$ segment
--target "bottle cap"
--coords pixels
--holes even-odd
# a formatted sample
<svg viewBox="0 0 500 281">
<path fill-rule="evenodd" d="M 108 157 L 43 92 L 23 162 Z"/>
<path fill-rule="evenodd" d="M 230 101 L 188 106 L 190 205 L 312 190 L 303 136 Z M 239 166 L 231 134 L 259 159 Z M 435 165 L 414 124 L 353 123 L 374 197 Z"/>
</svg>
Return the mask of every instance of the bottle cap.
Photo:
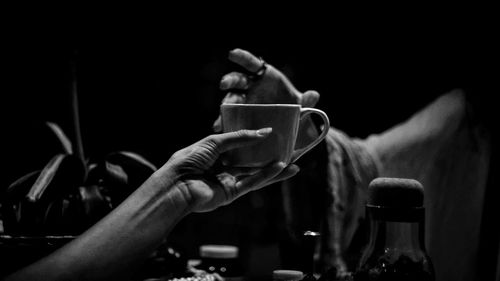
<svg viewBox="0 0 500 281">
<path fill-rule="evenodd" d="M 411 208 L 418 208 L 423 207 L 424 190 L 422 185 L 417 181 L 412 179 L 398 178 L 376 178 L 369 184 L 368 191 L 368 206 L 372 206 L 388 208 L 396 208 L 400 209 Z"/>
<path fill-rule="evenodd" d="M 303 278 L 303 272 L 294 270 L 274 270 L 273 273 L 273 280 L 287 281 L 291 281 L 300 280 Z"/>
<path fill-rule="evenodd" d="M 238 256 L 238 247 L 229 245 L 204 245 L 200 246 L 200 256 L 203 258 L 222 258 L 220 259 L 237 258 Z"/>
<path fill-rule="evenodd" d="M 312 237 L 316 237 L 321 236 L 320 232 L 310 231 L 305 231 L 303 234 L 303 236 Z"/>
</svg>

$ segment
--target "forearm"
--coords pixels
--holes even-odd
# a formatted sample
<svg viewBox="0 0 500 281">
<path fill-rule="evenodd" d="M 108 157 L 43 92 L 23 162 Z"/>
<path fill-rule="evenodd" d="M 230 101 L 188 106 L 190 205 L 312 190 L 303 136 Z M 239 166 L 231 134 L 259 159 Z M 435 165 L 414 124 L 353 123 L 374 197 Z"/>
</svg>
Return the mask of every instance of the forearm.
<svg viewBox="0 0 500 281">
<path fill-rule="evenodd" d="M 445 147 L 448 142 L 456 138 L 459 127 L 465 118 L 466 106 L 464 94 L 460 91 L 456 90 L 440 97 L 430 104 L 415 114 L 408 120 L 378 135 L 373 135 L 366 140 L 365 144 L 368 150 L 377 161 L 380 176 L 391 177 L 404 177 L 420 179 L 428 173 L 428 169 L 432 168 L 437 154 Z"/>
<path fill-rule="evenodd" d="M 174 185 L 175 180 L 165 171 L 159 170 L 148 179 L 138 190 L 106 217 L 72 242 L 47 257 L 7 278 L 7 280 L 105 280 L 114 279 L 118 276 L 126 277 L 153 251 L 159 246 L 169 232 L 179 220 L 188 213 L 188 205 L 183 195 Z"/>
</svg>

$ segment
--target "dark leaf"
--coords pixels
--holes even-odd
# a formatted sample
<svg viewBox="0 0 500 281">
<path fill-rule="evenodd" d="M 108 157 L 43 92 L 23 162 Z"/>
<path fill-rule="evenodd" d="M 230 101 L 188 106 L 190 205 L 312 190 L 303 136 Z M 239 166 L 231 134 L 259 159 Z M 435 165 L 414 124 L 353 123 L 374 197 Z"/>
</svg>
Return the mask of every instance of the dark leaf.
<svg viewBox="0 0 500 281">
<path fill-rule="evenodd" d="M 78 96 L 78 92 L 76 72 L 76 66 L 73 61 L 71 64 L 72 70 L 71 96 L 71 107 L 72 111 L 71 118 L 73 124 L 72 128 L 73 130 L 73 135 L 75 143 L 76 149 L 76 153 L 81 160 L 85 159 L 84 154 L 83 145 L 80 127 L 79 109 Z"/>
<path fill-rule="evenodd" d="M 62 146 L 65 153 L 68 154 L 73 154 L 73 150 L 71 141 L 70 140 L 63 131 L 57 124 L 50 122 L 46 122 L 47 125 L 56 136 L 60 142 Z"/>
<path fill-rule="evenodd" d="M 85 220 L 86 228 L 91 226 L 101 219 L 111 211 L 112 207 L 111 205 L 101 193 L 99 187 L 95 185 L 90 186 L 83 186 L 79 187 L 79 193 L 83 208 L 85 216 Z"/>
<path fill-rule="evenodd" d="M 84 220 L 84 211 L 80 199 L 74 196 L 69 196 L 65 198 L 60 198 L 53 201 L 51 203 L 48 207 L 45 213 L 44 223 L 43 227 L 45 235 L 77 235 L 83 232 L 86 228 L 83 222 Z"/>
<path fill-rule="evenodd" d="M 147 167 L 153 172 L 157 170 L 157 167 L 153 164 L 147 160 L 142 156 L 136 153 L 127 151 L 118 151 L 120 152 L 115 152 L 116 155 L 122 155 L 122 156 L 130 159 Z"/>
<path fill-rule="evenodd" d="M 44 168 L 37 179 L 27 195 L 28 201 L 35 202 L 39 201 L 45 191 L 53 179 L 63 160 L 68 155 L 62 154 L 58 154 L 54 156 Z"/>
<path fill-rule="evenodd" d="M 105 161 L 98 164 L 91 164 L 88 169 L 89 173 L 85 185 L 100 185 L 105 184 L 106 186 L 122 188 L 127 185 L 128 181 L 128 175 L 120 165 L 115 164 Z"/>
<path fill-rule="evenodd" d="M 85 185 L 89 185 L 98 184 L 103 180 L 103 172 L 101 166 L 96 163 L 92 163 L 87 166 L 87 176 L 85 181 Z"/>
<path fill-rule="evenodd" d="M 17 233 L 21 232 L 19 223 L 21 214 L 20 213 L 21 205 L 21 201 L 25 200 L 27 194 L 37 178 L 41 171 L 34 171 L 23 176 L 12 183 L 6 190 L 2 197 L 1 208 L 2 217 L 4 232 L 11 234 Z"/>
<path fill-rule="evenodd" d="M 59 227 L 62 223 L 63 211 L 63 207 L 62 205 L 70 202 L 64 202 L 62 201 L 66 199 L 63 199 L 59 200 L 55 200 L 49 203 L 44 216 L 44 223 L 43 225 L 44 229 L 44 233 L 51 234 L 56 234 L 60 231 Z"/>
<path fill-rule="evenodd" d="M 120 185 L 126 185 L 128 182 L 128 176 L 120 165 L 113 164 L 109 162 L 105 161 L 106 176 L 107 174 L 106 181 L 108 183 Z"/>
<path fill-rule="evenodd" d="M 73 155 L 68 155 L 58 154 L 52 158 L 42 171 L 29 192 L 27 196 L 28 200 L 34 202 L 42 200 L 49 201 L 55 198 L 61 197 L 69 193 L 77 187 L 82 184 L 85 176 L 85 168 L 81 160 L 77 157 Z"/>
<path fill-rule="evenodd" d="M 128 182 L 130 187 L 134 189 L 138 187 L 153 173 L 158 169 L 143 157 L 135 153 L 131 152 L 123 151 L 110 153 L 106 158 L 106 162 L 121 166 L 125 172 L 128 176 Z"/>
<path fill-rule="evenodd" d="M 117 206 L 140 186 L 150 175 L 153 171 L 151 166 L 144 164 L 140 161 L 136 161 L 135 158 L 130 158 L 125 154 L 116 154 L 105 162 L 104 185 L 108 194 L 112 197 L 113 206 Z M 115 164 L 111 162 L 115 160 Z"/>
<path fill-rule="evenodd" d="M 34 171 L 27 174 L 21 177 L 9 185 L 5 193 L 5 195 L 2 199 L 3 202 L 10 201 L 16 201 L 26 196 L 32 186 L 38 177 L 41 171 L 37 170 L 39 171 Z"/>
<path fill-rule="evenodd" d="M 118 205 L 124 199 L 135 190 L 133 185 L 128 184 L 128 175 L 120 165 L 115 164 L 105 161 L 103 161 L 97 165 L 93 165 L 89 168 L 89 172 L 85 186 L 98 185 L 103 196 L 109 199 L 108 200 L 114 206 Z"/>
</svg>

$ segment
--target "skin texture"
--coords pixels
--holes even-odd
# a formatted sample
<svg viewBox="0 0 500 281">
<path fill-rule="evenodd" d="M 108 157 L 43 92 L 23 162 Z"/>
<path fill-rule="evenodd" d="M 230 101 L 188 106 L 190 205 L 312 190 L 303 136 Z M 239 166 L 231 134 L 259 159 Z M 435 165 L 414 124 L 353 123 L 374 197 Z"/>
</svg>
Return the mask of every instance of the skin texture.
<svg viewBox="0 0 500 281">
<path fill-rule="evenodd" d="M 267 137 L 271 132 L 272 128 L 264 128 L 260 130 L 245 130 L 223 134 L 211 135 L 177 152 L 158 170 L 118 207 L 79 237 L 47 257 L 9 276 L 4 280 L 126 280 L 150 254 L 161 244 L 178 221 L 191 212 L 206 212 L 230 203 L 245 194 L 294 175 L 300 170 L 294 165 L 287 166 L 283 163 L 274 163 L 262 169 L 236 169 L 222 166 L 218 160 L 223 153 L 235 148 L 253 144 Z"/>
</svg>

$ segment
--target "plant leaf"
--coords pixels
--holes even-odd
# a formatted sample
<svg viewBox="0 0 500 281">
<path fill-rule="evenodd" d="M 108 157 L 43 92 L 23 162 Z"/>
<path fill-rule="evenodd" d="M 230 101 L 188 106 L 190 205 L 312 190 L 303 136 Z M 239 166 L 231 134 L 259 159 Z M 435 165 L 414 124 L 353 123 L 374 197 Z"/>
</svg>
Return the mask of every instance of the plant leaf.
<svg viewBox="0 0 500 281">
<path fill-rule="evenodd" d="M 153 173 L 157 170 L 156 166 L 154 165 L 143 157 L 135 153 L 126 151 L 118 151 L 107 155 L 105 160 L 107 162 L 121 166 L 125 172 L 128 176 L 128 186 L 134 190 L 139 186 Z"/>
<path fill-rule="evenodd" d="M 87 175 L 85 179 L 84 185 L 86 185 L 99 184 L 103 179 L 103 171 L 102 164 L 92 163 L 87 166 Z"/>
<path fill-rule="evenodd" d="M 56 136 L 60 142 L 66 154 L 73 154 L 73 150 L 71 141 L 70 140 L 59 126 L 55 123 L 50 122 L 46 122 L 46 124 Z"/>
<path fill-rule="evenodd" d="M 37 170 L 29 173 L 19 178 L 9 185 L 6 190 L 5 197 L 1 201 L 10 201 L 19 199 L 24 197 L 28 192 L 30 188 L 34 183 L 41 171 Z"/>
<path fill-rule="evenodd" d="M 35 182 L 27 195 L 28 201 L 35 202 L 39 200 L 53 179 L 63 160 L 67 155 L 63 154 L 57 154 L 52 158 L 44 168 Z"/>
<path fill-rule="evenodd" d="M 71 62 L 71 90 L 70 95 L 71 109 L 71 113 L 72 113 L 70 117 L 73 125 L 72 128 L 72 133 L 73 139 L 75 143 L 77 156 L 83 161 L 85 160 L 84 154 L 82 138 L 81 133 L 79 112 L 78 93 L 77 77 L 76 68 L 76 58 L 77 57 L 72 57 Z M 76 56 L 76 52 L 73 54 Z"/>
<path fill-rule="evenodd" d="M 145 166 L 150 168 L 153 172 L 157 170 L 157 167 L 153 164 L 147 160 L 142 156 L 136 153 L 127 151 L 119 151 L 114 153 L 121 155 L 134 160 L 139 163 L 143 164 Z"/>
<path fill-rule="evenodd" d="M 86 221 L 86 228 L 89 227 L 98 221 L 110 212 L 112 208 L 110 204 L 101 193 L 100 188 L 95 185 L 90 186 L 83 186 L 79 188 L 79 193 L 84 210 Z"/>
<path fill-rule="evenodd" d="M 44 235 L 77 235 L 85 230 L 85 225 L 83 222 L 85 218 L 81 201 L 78 196 L 70 195 L 65 197 L 55 199 L 50 203 L 46 209 L 42 227 Z"/>
<path fill-rule="evenodd" d="M 50 201 L 73 192 L 77 190 L 78 186 L 82 185 L 85 179 L 85 168 L 83 162 L 75 155 L 59 154 L 54 156 L 44 168 L 28 193 L 26 197 L 28 201 L 40 201 L 38 200 Z"/>
<path fill-rule="evenodd" d="M 106 161 L 105 163 L 106 175 L 106 179 L 112 183 L 118 184 L 121 185 L 126 185 L 128 181 L 128 176 L 121 166 L 119 165 L 110 163 Z"/>
</svg>

